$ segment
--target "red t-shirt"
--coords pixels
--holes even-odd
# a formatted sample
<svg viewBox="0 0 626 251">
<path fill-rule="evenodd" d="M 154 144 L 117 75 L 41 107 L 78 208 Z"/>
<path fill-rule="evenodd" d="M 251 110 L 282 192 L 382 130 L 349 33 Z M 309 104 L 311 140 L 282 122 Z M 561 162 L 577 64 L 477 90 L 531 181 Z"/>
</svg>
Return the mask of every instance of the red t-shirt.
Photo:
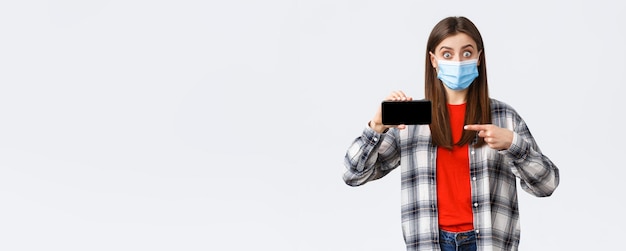
<svg viewBox="0 0 626 251">
<path fill-rule="evenodd" d="M 452 232 L 459 232 L 468 231 L 473 229 L 473 217 L 471 201 L 471 193 L 470 174 L 468 150 L 468 144 L 461 146 L 454 145 L 452 151 L 438 146 L 437 153 L 437 194 L 439 223 L 439 227 L 444 230 Z M 460 139 L 463 131 L 466 104 L 456 105 L 448 104 L 453 141 L 457 143 Z"/>
</svg>

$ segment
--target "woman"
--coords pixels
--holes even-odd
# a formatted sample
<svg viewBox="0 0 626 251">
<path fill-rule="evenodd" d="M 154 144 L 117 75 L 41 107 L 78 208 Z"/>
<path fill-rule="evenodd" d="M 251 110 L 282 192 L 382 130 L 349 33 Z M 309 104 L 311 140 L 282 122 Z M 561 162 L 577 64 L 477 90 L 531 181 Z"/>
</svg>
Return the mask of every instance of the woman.
<svg viewBox="0 0 626 251">
<path fill-rule="evenodd" d="M 425 66 L 425 99 L 432 102 L 432 123 L 428 125 L 383 125 L 380 108 L 348 149 L 345 158 L 346 171 L 343 177 L 349 186 L 358 186 L 384 176 L 401 165 L 402 193 L 402 228 L 407 250 L 517 250 L 520 236 L 516 182 L 518 178 L 523 190 L 537 197 L 546 197 L 552 194 L 559 184 L 559 171 L 549 158 L 542 154 L 524 121 L 514 109 L 505 103 L 489 97 L 487 81 L 485 53 L 482 37 L 474 24 L 466 17 L 449 17 L 440 21 L 433 29 L 428 39 Z M 400 91 L 394 91 L 384 99 L 394 101 L 409 101 L 413 98 Z"/>
</svg>

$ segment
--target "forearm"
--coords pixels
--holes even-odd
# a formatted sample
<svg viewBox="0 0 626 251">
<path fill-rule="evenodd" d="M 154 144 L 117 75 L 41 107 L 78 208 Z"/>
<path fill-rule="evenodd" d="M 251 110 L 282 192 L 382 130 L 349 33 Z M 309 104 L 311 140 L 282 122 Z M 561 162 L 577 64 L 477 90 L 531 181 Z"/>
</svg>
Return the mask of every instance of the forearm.
<svg viewBox="0 0 626 251">
<path fill-rule="evenodd" d="M 363 134 L 355 139 L 348 149 L 344 158 L 344 164 L 347 169 L 343 176 L 344 181 L 351 186 L 358 186 L 379 178 L 383 177 L 399 164 L 399 159 L 392 136 L 378 133 L 369 127 L 364 129 Z"/>
<path fill-rule="evenodd" d="M 559 182 L 559 170 L 549 158 L 542 154 L 532 138 L 526 139 L 515 133 L 512 146 L 507 150 L 503 151 L 510 163 L 514 174 L 520 179 L 522 188 L 526 191 L 538 197 L 546 197 L 551 195 L 558 186 Z"/>
</svg>

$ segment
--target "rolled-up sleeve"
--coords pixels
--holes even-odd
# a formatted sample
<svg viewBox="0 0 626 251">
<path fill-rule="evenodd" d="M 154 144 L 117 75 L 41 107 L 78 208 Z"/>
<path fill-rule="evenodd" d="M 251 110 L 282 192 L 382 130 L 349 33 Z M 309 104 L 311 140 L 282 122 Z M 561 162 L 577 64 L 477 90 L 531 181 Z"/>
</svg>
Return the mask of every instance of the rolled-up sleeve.
<svg viewBox="0 0 626 251">
<path fill-rule="evenodd" d="M 392 170 L 398 166 L 400 161 L 400 156 L 395 139 L 397 134 L 396 129 L 391 129 L 385 133 L 380 134 L 373 130 L 367 125 L 360 136 L 355 139 L 349 147 L 344 158 L 344 164 L 347 169 L 343 176 L 343 179 L 347 185 L 354 186 L 360 186 L 370 181 L 378 179 L 386 175 Z"/>
</svg>

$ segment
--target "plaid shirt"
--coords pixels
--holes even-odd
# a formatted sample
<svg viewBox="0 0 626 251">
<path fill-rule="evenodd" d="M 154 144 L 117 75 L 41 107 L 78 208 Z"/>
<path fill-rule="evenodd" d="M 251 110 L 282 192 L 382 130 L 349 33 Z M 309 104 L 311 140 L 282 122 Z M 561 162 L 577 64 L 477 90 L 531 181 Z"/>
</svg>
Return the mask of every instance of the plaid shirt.
<svg viewBox="0 0 626 251">
<path fill-rule="evenodd" d="M 474 147 L 475 140 L 469 146 L 471 194 L 474 222 L 474 230 L 477 235 L 477 246 L 480 251 L 518 250 L 520 231 L 516 181 L 519 177 L 521 189 L 537 197 L 549 197 L 559 184 L 559 170 L 540 150 L 523 120 L 513 108 L 503 102 L 492 99 L 491 106 L 493 124 L 514 131 L 513 144 L 506 150 L 499 151 L 489 148 L 486 144 L 478 149 Z M 342 179 L 350 186 L 358 186 L 382 177 L 401 165 L 401 196 L 402 228 L 407 251 L 439 250 L 439 234 L 437 204 L 436 163 L 436 146 L 431 144 L 430 130 L 428 125 L 409 125 L 404 131 L 393 128 L 382 134 L 377 133 L 367 126 L 359 137 L 355 139 L 345 155 L 345 165 L 347 169 Z"/>
</svg>

